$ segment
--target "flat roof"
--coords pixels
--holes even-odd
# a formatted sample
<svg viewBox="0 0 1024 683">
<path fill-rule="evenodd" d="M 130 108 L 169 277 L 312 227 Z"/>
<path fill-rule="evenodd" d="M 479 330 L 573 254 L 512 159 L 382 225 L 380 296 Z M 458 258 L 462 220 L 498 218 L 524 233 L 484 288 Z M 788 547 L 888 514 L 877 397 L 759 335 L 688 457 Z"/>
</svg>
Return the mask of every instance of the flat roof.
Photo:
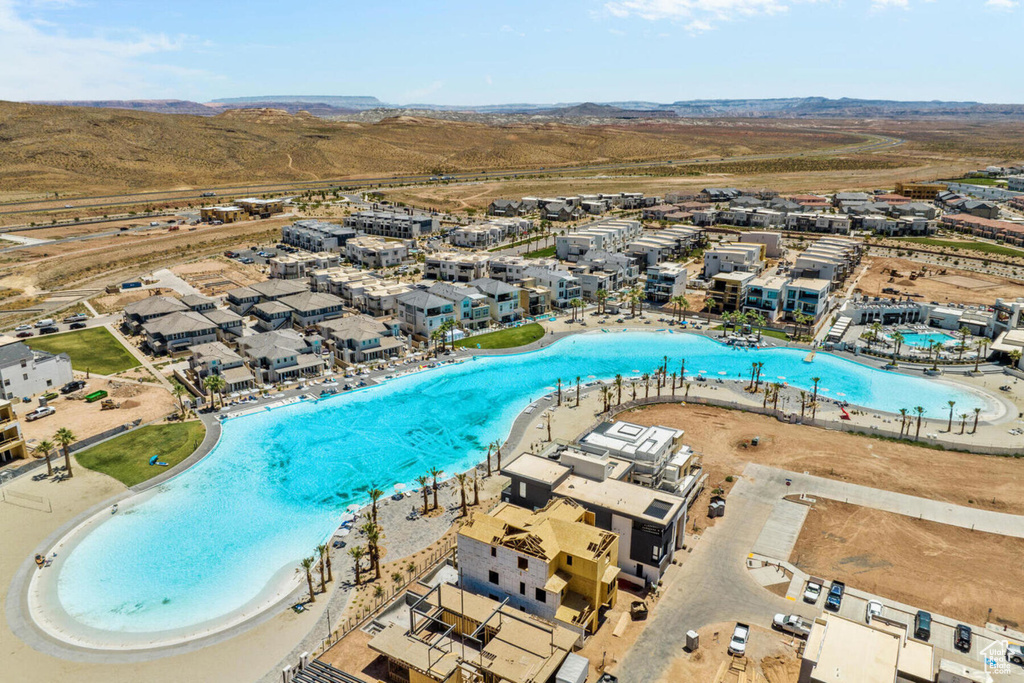
<svg viewBox="0 0 1024 683">
<path fill-rule="evenodd" d="M 516 458 L 512 463 L 505 465 L 502 469 L 502 473 L 508 475 L 514 475 L 535 481 L 554 485 L 572 470 L 556 461 L 525 453 Z"/>
<path fill-rule="evenodd" d="M 804 659 L 813 662 L 810 679 L 824 683 L 894 683 L 896 677 L 900 648 L 900 638 L 893 634 L 834 615 L 829 614 L 815 621 L 804 652 Z"/>
<path fill-rule="evenodd" d="M 613 479 L 597 481 L 571 474 L 553 490 L 557 495 L 577 500 L 607 509 L 624 516 L 661 526 L 667 526 L 678 515 L 684 499 L 654 489 Z"/>
</svg>

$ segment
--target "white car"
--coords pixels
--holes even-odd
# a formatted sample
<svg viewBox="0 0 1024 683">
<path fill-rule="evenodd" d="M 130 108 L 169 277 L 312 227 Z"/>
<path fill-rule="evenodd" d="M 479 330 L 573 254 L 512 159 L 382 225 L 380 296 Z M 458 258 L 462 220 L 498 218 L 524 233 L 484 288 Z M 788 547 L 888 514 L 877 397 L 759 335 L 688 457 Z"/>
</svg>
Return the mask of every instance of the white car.
<svg viewBox="0 0 1024 683">
<path fill-rule="evenodd" d="M 873 601 L 868 601 L 866 609 L 866 623 L 870 624 L 874 618 L 882 616 L 883 607 L 880 602 L 871 600 Z"/>
<path fill-rule="evenodd" d="M 56 412 L 54 408 L 50 406 L 42 406 L 38 407 L 26 414 L 25 419 L 28 421 L 33 421 L 53 414 Z"/>
<path fill-rule="evenodd" d="M 815 605 L 820 596 L 822 588 L 821 584 L 816 582 L 808 582 L 807 586 L 803 595 L 804 602 Z"/>
<path fill-rule="evenodd" d="M 31 330 L 33 326 L 26 324 L 21 324 L 15 328 L 15 331 L 18 332 L 22 331 Z"/>
</svg>

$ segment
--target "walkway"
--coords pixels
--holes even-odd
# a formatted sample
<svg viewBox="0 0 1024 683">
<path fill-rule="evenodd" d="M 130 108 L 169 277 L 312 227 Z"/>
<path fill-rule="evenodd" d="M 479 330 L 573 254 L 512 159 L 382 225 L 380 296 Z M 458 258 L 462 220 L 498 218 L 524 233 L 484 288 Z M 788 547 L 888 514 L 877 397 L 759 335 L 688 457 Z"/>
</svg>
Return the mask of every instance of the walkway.
<svg viewBox="0 0 1024 683">
<path fill-rule="evenodd" d="M 173 392 L 173 386 L 170 381 L 159 372 L 145 355 L 137 348 L 119 331 L 114 323 L 104 325 L 116 339 L 155 377 L 157 381 L 169 391 Z"/>
</svg>

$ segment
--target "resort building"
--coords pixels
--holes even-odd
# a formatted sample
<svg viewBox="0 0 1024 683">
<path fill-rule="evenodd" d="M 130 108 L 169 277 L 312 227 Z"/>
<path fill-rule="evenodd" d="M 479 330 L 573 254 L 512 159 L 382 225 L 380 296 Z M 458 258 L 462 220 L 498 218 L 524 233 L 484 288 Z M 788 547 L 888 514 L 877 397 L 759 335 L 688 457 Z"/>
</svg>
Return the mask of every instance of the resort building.
<svg viewBox="0 0 1024 683">
<path fill-rule="evenodd" d="M 545 507 L 553 499 L 571 499 L 594 515 L 594 525 L 619 535 L 618 554 L 615 561 L 622 572 L 618 577 L 640 587 L 657 582 L 670 564 L 676 550 L 683 546 L 687 507 L 700 491 L 705 478 L 699 466 L 688 461 L 676 474 L 664 473 L 664 480 L 680 476 L 679 495 L 628 482 L 635 463 L 608 455 L 585 452 L 577 448 L 554 445 L 562 451 L 546 454 L 557 456 L 557 460 L 524 453 L 500 471 L 511 479 L 511 484 L 503 493 L 503 501 L 529 509 Z"/>
<path fill-rule="evenodd" d="M 255 378 L 245 365 L 245 359 L 221 342 L 194 345 L 190 350 L 189 368 L 195 380 L 195 385 L 201 388 L 205 378 L 211 375 L 221 376 L 225 381 L 225 394 L 252 389 L 255 385 Z"/>
<path fill-rule="evenodd" d="M 269 258 L 269 274 L 271 278 L 292 280 L 308 278 L 308 274 L 316 270 L 340 266 L 340 257 L 337 253 L 327 252 L 312 253 L 303 251 L 295 254 L 283 254 Z"/>
<path fill-rule="evenodd" d="M 457 322 L 453 303 L 426 290 L 412 290 L 400 295 L 396 299 L 400 327 L 403 333 L 418 337 L 422 340 L 429 340 L 432 334 L 442 326 L 446 321 Z"/>
<path fill-rule="evenodd" d="M 596 293 L 601 290 L 610 293 L 635 284 L 639 276 L 639 267 L 635 258 L 626 254 L 609 252 L 604 250 L 591 250 L 579 259 L 575 265 L 569 267 L 570 272 L 579 280 L 583 299 L 593 301 L 597 299 Z"/>
<path fill-rule="evenodd" d="M 305 219 L 296 222 L 291 225 L 282 227 L 282 243 L 311 252 L 343 252 L 347 241 L 357 236 L 357 231 L 337 224 L 314 219 Z"/>
<path fill-rule="evenodd" d="M 449 234 L 449 240 L 454 246 L 477 249 L 485 249 L 519 237 L 530 231 L 533 227 L 533 222 L 527 219 L 515 218 L 499 218 L 486 223 L 456 228 Z"/>
<path fill-rule="evenodd" d="M 557 236 L 555 242 L 557 259 L 574 263 L 591 250 L 601 250 L 609 252 L 622 252 L 627 244 L 642 234 L 642 224 L 635 220 L 605 220 L 587 225 L 575 232 Z"/>
<path fill-rule="evenodd" d="M 375 237 L 357 237 L 347 241 L 345 245 L 345 252 L 349 261 L 367 268 L 375 269 L 399 266 L 409 257 L 408 247 L 403 243 L 383 240 Z"/>
<path fill-rule="evenodd" d="M 319 376 L 324 370 L 324 361 L 319 357 L 322 349 L 321 338 L 317 336 L 307 338 L 292 330 L 277 330 L 244 337 L 238 343 L 240 353 L 248 360 L 250 369 L 256 374 L 259 383 L 274 383 L 302 377 Z"/>
<path fill-rule="evenodd" d="M 734 243 L 726 243 L 705 252 L 704 257 L 704 278 L 709 279 L 720 273 L 749 273 L 757 275 L 764 269 L 766 247 L 762 244 Z"/>
<path fill-rule="evenodd" d="M 191 310 L 182 300 L 166 296 L 151 296 L 124 306 L 123 313 L 124 324 L 134 334 L 138 333 L 145 323 L 171 313 Z"/>
<path fill-rule="evenodd" d="M 291 324 L 303 328 L 309 327 L 326 320 L 341 317 L 344 313 L 344 303 L 342 299 L 331 294 L 318 292 L 304 291 L 299 293 L 278 299 L 277 303 L 285 305 L 291 309 Z"/>
<path fill-rule="evenodd" d="M 778 259 L 783 257 L 786 251 L 783 245 L 781 232 L 754 231 L 740 233 L 739 242 L 742 244 L 761 244 L 765 246 L 765 257 L 773 259 Z"/>
<path fill-rule="evenodd" d="M 491 259 L 489 263 L 489 276 L 494 279 L 513 284 L 518 284 L 529 276 L 525 275 L 526 268 L 536 267 L 552 269 L 560 267 L 557 259 L 548 259 L 544 258 L 530 259 L 519 256 L 498 256 Z"/>
<path fill-rule="evenodd" d="M 320 323 L 317 327 L 320 334 L 333 344 L 335 359 L 351 364 L 382 360 L 389 357 L 402 355 L 406 349 L 406 344 L 399 336 L 399 324 L 394 318 L 378 319 L 363 315 L 355 315 Z"/>
<path fill-rule="evenodd" d="M 0 403 L 0 465 L 19 459 L 27 459 L 27 449 L 13 405 L 10 400 L 2 399 Z"/>
<path fill-rule="evenodd" d="M 452 302 L 455 308 L 457 323 L 461 328 L 472 331 L 486 329 L 490 324 L 492 318 L 490 301 L 477 287 L 440 282 L 433 285 L 428 289 L 430 293 Z"/>
<path fill-rule="evenodd" d="M 489 255 L 476 253 L 452 252 L 442 252 L 426 256 L 424 264 L 424 278 L 452 282 L 466 283 L 486 276 L 488 272 Z"/>
<path fill-rule="evenodd" d="M 401 211 L 370 210 L 358 212 L 346 217 L 344 221 L 344 226 L 367 234 L 400 239 L 417 239 L 422 235 L 429 234 L 435 231 L 439 224 L 438 219 L 426 214 L 416 213 L 411 210 Z"/>
<path fill-rule="evenodd" d="M 735 271 L 737 272 L 722 272 L 713 276 L 707 292 L 707 305 L 709 310 L 718 313 L 738 311 L 745 305 L 751 281 L 756 278 L 756 274 L 752 272 Z"/>
<path fill-rule="evenodd" d="M 142 326 L 142 332 L 145 336 L 145 344 L 155 355 L 170 354 L 187 350 L 193 345 L 213 342 L 218 340 L 218 326 L 202 314 L 187 310 L 180 312 L 176 312 L 150 320 Z"/>
<path fill-rule="evenodd" d="M 520 306 L 520 289 L 512 285 L 496 280 L 488 278 L 482 278 L 471 281 L 470 285 L 484 296 L 490 312 L 490 318 L 497 323 L 509 323 L 521 319 L 523 310 Z"/>
<path fill-rule="evenodd" d="M 565 681 L 584 680 L 589 670 L 589 661 L 572 653 L 579 640 L 578 633 L 564 627 L 520 612 L 507 604 L 463 590 L 448 583 L 439 583 L 423 596 L 405 595 L 409 606 L 409 625 L 391 621 L 369 641 L 368 646 L 387 660 L 386 679 L 396 683 L 459 683 L 467 681 L 482 681 L 488 683 L 549 683 L 563 680 L 558 674 L 565 668 L 572 668 L 575 675 Z"/>
<path fill-rule="evenodd" d="M 32 349 L 19 341 L 0 346 L 0 398 L 15 400 L 29 397 L 55 390 L 73 380 L 73 375 L 70 357 L 65 353 L 55 354 Z"/>
<path fill-rule="evenodd" d="M 667 303 L 677 296 L 685 296 L 687 284 L 687 269 L 679 263 L 673 262 L 668 262 L 648 267 L 646 275 L 645 290 L 645 296 L 649 302 L 661 304 Z"/>
<path fill-rule="evenodd" d="M 222 206 L 200 207 L 200 218 L 201 222 L 220 223 L 232 223 L 249 218 L 249 214 L 240 206 L 230 205 L 232 206 Z"/>
<path fill-rule="evenodd" d="M 581 635 L 596 632 L 603 611 L 616 605 L 619 541 L 617 534 L 594 527 L 594 515 L 572 500 L 556 499 L 535 511 L 502 502 L 489 513 L 478 513 L 458 531 L 458 550 L 462 587 L 495 600 L 506 600 L 509 606 L 563 625 Z"/>
<path fill-rule="evenodd" d="M 550 305 L 556 308 L 565 309 L 573 299 L 582 298 L 582 289 L 579 279 L 567 270 L 563 270 L 556 267 L 543 267 L 534 266 L 523 269 L 523 279 L 532 279 L 536 284 L 545 288 L 550 292 Z"/>
</svg>

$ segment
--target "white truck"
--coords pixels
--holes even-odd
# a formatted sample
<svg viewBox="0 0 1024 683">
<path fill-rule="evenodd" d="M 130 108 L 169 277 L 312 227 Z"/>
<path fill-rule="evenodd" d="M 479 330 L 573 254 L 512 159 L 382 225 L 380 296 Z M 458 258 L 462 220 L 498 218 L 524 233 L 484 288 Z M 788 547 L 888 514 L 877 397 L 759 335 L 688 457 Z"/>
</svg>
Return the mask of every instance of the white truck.
<svg viewBox="0 0 1024 683">
<path fill-rule="evenodd" d="M 749 626 L 742 623 L 737 623 L 734 629 L 728 648 L 729 655 L 742 656 L 745 654 L 745 650 L 749 634 Z"/>
<path fill-rule="evenodd" d="M 823 584 L 821 579 L 815 577 L 811 577 L 807 584 L 803 597 L 804 602 L 815 605 L 821 594 Z"/>
<path fill-rule="evenodd" d="M 794 614 L 788 615 L 780 614 L 776 614 L 773 620 L 773 626 L 779 630 L 802 637 L 807 637 L 811 631 L 812 623 L 808 620 Z"/>
</svg>

